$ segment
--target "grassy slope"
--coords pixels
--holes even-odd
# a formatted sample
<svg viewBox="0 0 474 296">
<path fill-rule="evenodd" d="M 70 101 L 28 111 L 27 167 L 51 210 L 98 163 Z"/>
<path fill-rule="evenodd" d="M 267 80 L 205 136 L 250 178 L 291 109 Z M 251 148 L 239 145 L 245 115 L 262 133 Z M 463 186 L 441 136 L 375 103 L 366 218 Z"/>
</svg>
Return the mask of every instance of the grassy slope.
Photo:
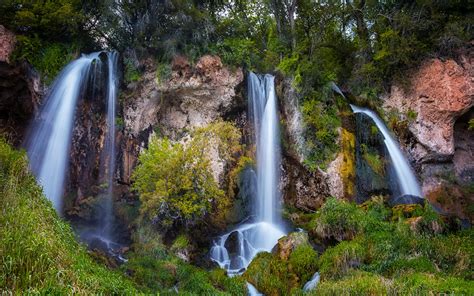
<svg viewBox="0 0 474 296">
<path fill-rule="evenodd" d="M 131 282 L 119 273 L 111 271 L 94 263 L 87 253 L 84 247 L 77 243 L 70 226 L 58 217 L 50 202 L 43 196 L 42 191 L 27 168 L 27 159 L 25 153 L 14 150 L 0 138 L 0 287 L 0 291 L 11 291 L 17 293 L 38 292 L 48 294 L 136 294 L 137 292 Z"/>
</svg>

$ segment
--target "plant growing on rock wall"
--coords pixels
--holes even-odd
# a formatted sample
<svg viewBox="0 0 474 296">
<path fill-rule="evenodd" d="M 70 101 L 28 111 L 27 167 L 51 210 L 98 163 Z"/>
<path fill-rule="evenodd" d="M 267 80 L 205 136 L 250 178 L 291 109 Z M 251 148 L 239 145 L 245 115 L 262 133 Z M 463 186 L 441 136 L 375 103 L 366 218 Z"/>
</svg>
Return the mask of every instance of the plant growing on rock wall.
<svg viewBox="0 0 474 296">
<path fill-rule="evenodd" d="M 166 138 L 152 138 L 148 148 L 139 156 L 139 164 L 133 174 L 134 183 L 133 188 L 139 192 L 142 204 L 140 211 L 143 217 L 153 222 L 159 223 L 164 230 L 174 226 L 190 226 L 196 224 L 209 214 L 221 211 L 228 202 L 223 191 L 212 174 L 209 147 L 216 147 L 219 158 L 223 160 L 232 159 L 235 147 L 239 147 L 240 134 L 232 124 L 224 122 L 218 122 L 196 130 L 192 134 L 191 140 L 185 143 L 174 143 Z"/>
</svg>

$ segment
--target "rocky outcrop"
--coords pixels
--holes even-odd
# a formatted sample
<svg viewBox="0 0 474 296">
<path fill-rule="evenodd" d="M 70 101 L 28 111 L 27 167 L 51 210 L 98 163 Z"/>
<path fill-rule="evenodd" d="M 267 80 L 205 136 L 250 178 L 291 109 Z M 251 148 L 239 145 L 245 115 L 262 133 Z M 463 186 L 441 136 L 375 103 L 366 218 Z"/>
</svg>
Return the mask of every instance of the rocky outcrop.
<svg viewBox="0 0 474 296">
<path fill-rule="evenodd" d="M 402 145 L 416 169 L 421 180 L 423 193 L 429 200 L 443 212 L 454 214 L 462 218 L 473 220 L 474 215 L 467 210 L 474 202 L 474 194 L 472 190 L 474 175 L 474 143 L 472 130 L 469 130 L 469 122 L 473 117 L 474 95 L 474 50 L 472 44 L 462 52 L 457 60 L 432 59 L 424 62 L 420 68 L 409 77 L 411 86 L 409 90 L 404 90 L 396 85 L 392 87 L 391 93 L 386 97 L 383 107 L 388 112 L 396 111 L 407 124 L 409 133 L 405 133 L 400 140 Z"/>
<path fill-rule="evenodd" d="M 300 232 L 294 232 L 290 234 L 279 239 L 277 243 L 274 247 L 272 251 L 278 258 L 284 261 L 288 260 L 292 252 L 298 247 L 302 245 L 309 245 L 309 238 L 308 233 L 302 231 Z"/>
<path fill-rule="evenodd" d="M 287 152 L 295 157 L 302 164 L 306 156 L 305 145 L 305 141 L 303 135 L 303 127 L 302 116 L 299 103 L 300 97 L 293 85 L 293 78 L 284 78 L 279 85 L 278 91 L 280 95 L 280 107 L 283 118 L 285 118 L 285 126 L 286 136 L 289 140 L 284 143 L 288 145 L 285 148 Z"/>
<path fill-rule="evenodd" d="M 3 62 L 10 63 L 10 58 L 13 52 L 14 48 L 15 48 L 16 38 L 13 32 L 8 31 L 4 26 L 0 25 L 0 62 Z"/>
<path fill-rule="evenodd" d="M 404 91 L 401 87 L 394 86 L 389 96 L 384 103 L 384 109 L 394 109 L 405 114 L 412 113 L 416 118 L 409 123 L 409 129 L 415 137 L 418 145 L 413 148 L 412 153 L 415 161 L 422 162 L 437 160 L 447 160 L 452 158 L 455 152 L 454 133 L 455 120 L 468 111 L 474 104 L 474 84 L 473 80 L 474 72 L 473 57 L 465 56 L 462 65 L 453 60 L 445 60 L 435 59 L 425 62 L 417 72 L 413 74 L 411 81 L 412 88 L 408 91 Z"/>
<path fill-rule="evenodd" d="M 219 57 L 215 56 L 202 56 L 195 66 L 191 66 L 187 59 L 181 56 L 176 56 L 172 62 L 170 77 L 157 77 L 156 65 L 150 60 L 144 61 L 145 71 L 141 81 L 128 92 L 124 107 L 124 131 L 122 145 L 122 167 L 121 178 L 125 183 L 129 182 L 131 169 L 135 165 L 139 150 L 147 145 L 149 137 L 153 132 L 176 141 L 184 141 L 192 129 L 203 126 L 220 119 L 226 119 L 230 117 L 237 119 L 245 115 L 245 102 L 239 92 L 244 77 L 241 69 L 232 71 L 223 65 Z M 211 148 L 209 153 L 213 154 L 211 165 L 215 177 L 219 183 L 223 181 L 224 165 Z"/>
<path fill-rule="evenodd" d="M 315 211 L 320 208 L 330 193 L 325 173 L 319 170 L 311 172 L 307 169 L 296 159 L 288 155 L 283 155 L 282 164 L 280 187 L 282 194 L 282 198 L 285 204 L 290 205 L 298 209 L 305 211 Z"/>
<path fill-rule="evenodd" d="M 33 118 L 38 108 L 43 91 L 39 76 L 29 64 L 25 62 L 19 63 L 13 63 L 11 56 L 15 47 L 15 35 L 0 25 L 0 134 L 9 140 L 9 142 L 17 146 L 21 144 L 26 133 L 29 121 Z"/>
</svg>

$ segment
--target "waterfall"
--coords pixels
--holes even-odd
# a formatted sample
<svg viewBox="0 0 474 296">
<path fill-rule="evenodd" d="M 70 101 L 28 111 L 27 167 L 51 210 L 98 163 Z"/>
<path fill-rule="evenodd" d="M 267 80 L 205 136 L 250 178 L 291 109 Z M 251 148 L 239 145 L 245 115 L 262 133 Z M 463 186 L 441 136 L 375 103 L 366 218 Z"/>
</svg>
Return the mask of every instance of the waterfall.
<svg viewBox="0 0 474 296">
<path fill-rule="evenodd" d="M 259 293 L 257 289 L 251 284 L 247 282 L 246 284 L 247 286 L 248 295 L 251 296 L 261 296 L 264 294 Z"/>
<path fill-rule="evenodd" d="M 303 291 L 306 292 L 313 290 L 316 288 L 320 280 L 320 276 L 319 272 L 316 272 L 312 277 L 303 287 Z"/>
<path fill-rule="evenodd" d="M 94 53 L 89 55 L 85 55 L 67 65 L 58 76 L 52 86 L 50 93 L 46 98 L 39 115 L 39 122 L 33 125 L 29 134 L 26 144 L 31 168 L 43 188 L 46 197 L 50 199 L 57 211 L 61 212 L 64 180 L 65 178 L 69 155 L 69 149 L 71 141 L 74 117 L 74 113 L 78 99 L 84 87 L 86 86 L 91 66 L 95 60 L 98 60 L 99 53 Z"/>
<path fill-rule="evenodd" d="M 389 154 L 396 174 L 399 187 L 402 195 L 410 195 L 420 197 L 422 196 L 421 190 L 416 177 L 413 172 L 407 160 L 400 149 L 398 143 L 392 136 L 390 132 L 383 122 L 372 110 L 351 105 L 350 105 L 354 113 L 362 113 L 370 117 L 375 123 L 384 138 L 384 142 Z"/>
<path fill-rule="evenodd" d="M 117 88 L 117 68 L 118 56 L 117 52 L 110 52 L 107 54 L 108 62 L 107 98 L 107 126 L 105 144 L 105 149 L 103 150 L 105 163 L 100 166 L 105 167 L 107 186 L 107 194 L 104 207 L 105 211 L 104 224 L 102 227 L 102 234 L 107 238 L 111 239 L 111 230 L 113 222 L 113 179 L 115 168 L 115 124 L 116 110 Z"/>
<path fill-rule="evenodd" d="M 239 273 L 245 270 L 257 253 L 264 251 L 270 251 L 280 238 L 284 236 L 279 215 L 279 202 L 280 196 L 278 188 L 280 157 L 279 123 L 276 97 L 274 85 L 274 77 L 270 75 L 257 75 L 250 72 L 248 78 L 248 92 L 249 120 L 253 121 L 254 141 L 256 145 L 257 169 L 257 194 L 253 203 L 255 211 L 254 223 L 246 223 L 227 233 L 216 240 L 210 252 L 211 259 L 218 263 L 220 267 L 226 269 L 230 275 Z M 234 245 L 234 250 L 229 246 Z M 232 244 L 232 240 L 237 243 Z"/>
</svg>

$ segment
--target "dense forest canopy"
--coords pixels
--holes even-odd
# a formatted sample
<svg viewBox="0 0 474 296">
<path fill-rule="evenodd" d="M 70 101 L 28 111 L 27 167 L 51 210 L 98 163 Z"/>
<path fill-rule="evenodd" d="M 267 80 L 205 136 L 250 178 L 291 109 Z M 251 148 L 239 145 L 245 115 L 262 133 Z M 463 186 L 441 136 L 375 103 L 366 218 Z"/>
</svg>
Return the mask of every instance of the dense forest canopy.
<svg viewBox="0 0 474 296">
<path fill-rule="evenodd" d="M 131 1 L 119 0 L 31 1 L 7 0 L 0 3 L 0 12 L 5 18 L 3 23 L 18 34 L 19 45 L 14 56 L 18 59 L 27 59 L 40 71 L 47 82 L 51 81 L 63 66 L 79 53 L 104 48 L 114 49 L 125 53 L 125 81 L 131 81 L 139 78 L 138 59 L 149 56 L 166 65 L 177 53 L 194 60 L 205 54 L 218 54 L 226 64 L 260 72 L 278 71 L 294 78 L 294 83 L 302 97 L 301 101 L 307 136 L 308 154 L 305 159 L 308 167 L 324 166 L 335 149 L 336 129 L 340 124 L 337 112 L 337 99 L 330 96 L 330 82 L 334 82 L 345 90 L 370 102 L 389 90 L 392 81 L 406 86 L 406 71 L 416 67 L 426 58 L 433 56 L 450 56 L 474 37 L 474 29 L 471 21 L 474 16 L 474 4 L 467 0 L 445 1 L 349 1 L 277 0 L 238 1 L 144 0 Z M 167 73 L 165 66 L 160 71 Z"/>
<path fill-rule="evenodd" d="M 221 54 L 225 62 L 236 65 L 244 65 L 251 69 L 263 71 L 278 69 L 306 77 L 302 84 L 321 85 L 328 80 L 333 80 L 341 84 L 346 83 L 360 92 L 379 92 L 390 77 L 414 65 L 429 54 L 446 54 L 473 37 L 473 4 L 469 1 L 317 1 L 310 0 L 206 1 L 175 0 L 99 1 L 31 1 L 7 0 L 0 3 L 0 12 L 4 17 L 3 23 L 10 29 L 24 36 L 25 47 L 32 42 L 40 42 L 48 44 L 43 51 L 55 43 L 74 42 L 78 49 L 86 50 L 95 47 L 106 47 L 122 50 L 133 47 L 141 54 L 152 54 L 161 59 L 168 59 L 177 54 L 184 54 L 195 58 L 207 52 Z M 28 56 L 34 48 L 24 48 L 24 57 Z M 307 72 L 312 72 L 311 79 L 306 76 Z"/>
</svg>

